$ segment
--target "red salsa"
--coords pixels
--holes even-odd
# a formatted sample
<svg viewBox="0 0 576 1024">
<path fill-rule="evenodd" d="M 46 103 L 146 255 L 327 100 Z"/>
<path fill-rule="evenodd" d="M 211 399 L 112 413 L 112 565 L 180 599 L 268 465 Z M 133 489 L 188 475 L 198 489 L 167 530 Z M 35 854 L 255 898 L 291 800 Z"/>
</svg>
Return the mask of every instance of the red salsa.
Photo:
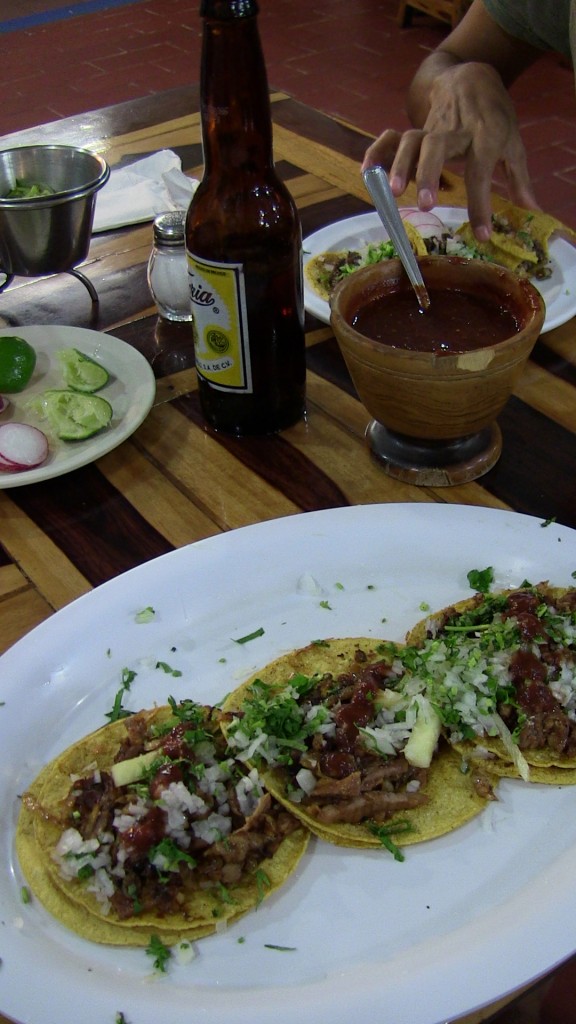
<svg viewBox="0 0 576 1024">
<path fill-rule="evenodd" d="M 424 312 L 419 309 L 414 292 L 410 289 L 379 296 L 368 303 L 355 316 L 351 324 L 358 332 L 373 340 L 380 341 L 391 347 L 411 350 L 451 354 L 466 352 L 493 345 L 506 339 L 518 332 L 519 323 L 512 310 L 488 297 L 455 290 L 430 290 L 430 307 Z"/>
</svg>

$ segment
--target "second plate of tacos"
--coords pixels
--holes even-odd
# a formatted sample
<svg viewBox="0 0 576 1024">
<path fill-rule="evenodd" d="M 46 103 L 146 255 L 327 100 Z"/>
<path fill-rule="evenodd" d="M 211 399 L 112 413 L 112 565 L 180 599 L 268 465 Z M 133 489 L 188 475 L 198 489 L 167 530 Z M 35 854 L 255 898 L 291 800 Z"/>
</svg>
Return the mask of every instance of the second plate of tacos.
<svg viewBox="0 0 576 1024">
<path fill-rule="evenodd" d="M 353 847 L 401 846 L 421 842 L 450 832 L 479 814 L 494 796 L 495 778 L 480 765 L 462 773 L 460 756 L 440 739 L 440 720 L 425 696 L 401 691 L 402 672 L 398 645 L 361 638 L 343 638 L 318 642 L 278 658 L 229 695 L 223 705 L 223 726 L 228 743 L 235 756 L 258 769 L 267 788 L 316 835 L 335 844 Z"/>
<path fill-rule="evenodd" d="M 248 770 L 228 755 L 216 711 L 188 700 L 167 705 L 113 722 L 76 743 L 43 768 L 23 797 L 16 838 L 17 855 L 31 890 L 55 918 L 85 939 L 112 945 L 147 946 L 153 934 L 169 946 L 208 935 L 250 911 L 288 879 L 305 850 L 310 834 L 264 790 L 256 772 Z"/>
<path fill-rule="evenodd" d="M 438 207 L 426 215 L 413 208 L 400 208 L 415 254 L 455 255 L 491 260 L 515 270 L 521 276 L 529 276 L 544 298 L 547 310 L 542 334 L 566 322 L 576 312 L 576 233 L 554 218 L 542 212 L 525 210 L 501 200 L 493 217 L 493 232 L 489 242 L 480 244 L 471 233 L 466 208 Z M 377 214 L 369 213 L 345 219 L 320 229 L 304 239 L 304 297 L 307 311 L 326 323 L 330 320 L 329 297 L 342 276 L 368 264 L 392 258 L 395 254 Z"/>
</svg>

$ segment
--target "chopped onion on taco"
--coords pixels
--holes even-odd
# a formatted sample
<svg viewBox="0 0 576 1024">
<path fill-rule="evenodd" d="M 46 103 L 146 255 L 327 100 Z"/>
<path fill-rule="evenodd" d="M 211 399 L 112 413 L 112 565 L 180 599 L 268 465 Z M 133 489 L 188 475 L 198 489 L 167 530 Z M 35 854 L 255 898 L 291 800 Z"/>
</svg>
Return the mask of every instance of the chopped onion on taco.
<svg viewBox="0 0 576 1024">
<path fill-rule="evenodd" d="M 256 771 L 247 769 L 228 754 L 216 711 L 188 700 L 115 721 L 71 746 L 43 769 L 23 797 L 16 838 L 19 861 L 30 888 L 57 919 L 80 935 L 93 941 L 118 945 L 148 945 L 152 933 L 168 945 L 206 935 L 246 914 L 287 880 L 307 846 L 309 835 L 302 825 L 265 791 Z"/>
<path fill-rule="evenodd" d="M 408 654 L 405 667 L 412 677 L 412 687 L 425 693 L 437 709 L 443 723 L 443 731 L 460 752 L 490 765 L 497 774 L 556 784 L 573 784 L 576 780 L 576 588 L 561 588 L 542 583 L 500 592 L 477 595 L 426 617 L 408 633 Z"/>
<path fill-rule="evenodd" d="M 493 796 L 493 778 L 477 766 L 472 773 L 461 772 L 461 759 L 440 737 L 440 719 L 424 694 L 412 694 L 402 687 L 403 672 L 398 645 L 355 638 L 324 641 L 281 657 L 233 692 L 223 704 L 223 726 L 230 747 L 239 759 L 257 767 L 267 788 L 317 835 L 339 845 L 368 847 L 380 845 L 374 825 L 402 820 L 409 824 L 397 842 L 401 845 L 423 841 L 453 830 L 479 813 Z"/>
</svg>

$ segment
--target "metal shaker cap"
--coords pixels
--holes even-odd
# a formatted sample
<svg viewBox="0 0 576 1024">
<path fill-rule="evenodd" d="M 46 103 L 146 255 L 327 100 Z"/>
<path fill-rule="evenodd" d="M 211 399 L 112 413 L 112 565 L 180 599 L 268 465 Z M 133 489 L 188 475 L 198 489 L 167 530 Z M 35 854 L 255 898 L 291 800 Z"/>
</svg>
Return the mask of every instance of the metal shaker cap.
<svg viewBox="0 0 576 1024">
<path fill-rule="evenodd" d="M 186 212 L 185 209 L 161 213 L 154 219 L 153 226 L 153 234 L 155 243 L 162 245 L 172 245 L 176 246 L 184 243 Z"/>
</svg>

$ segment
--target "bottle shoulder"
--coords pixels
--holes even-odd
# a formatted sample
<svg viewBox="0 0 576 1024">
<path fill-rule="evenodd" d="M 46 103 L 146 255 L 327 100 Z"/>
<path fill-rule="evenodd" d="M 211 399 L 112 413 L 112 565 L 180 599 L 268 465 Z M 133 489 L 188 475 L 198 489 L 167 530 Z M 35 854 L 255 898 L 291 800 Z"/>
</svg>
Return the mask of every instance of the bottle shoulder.
<svg viewBox="0 0 576 1024">
<path fill-rule="evenodd" d="M 289 190 L 279 178 L 273 182 L 260 182 L 222 181 L 214 180 L 198 187 L 190 205 L 187 222 L 188 232 L 198 224 L 205 224 L 207 220 L 230 231 L 246 226 L 255 227 L 259 226 L 271 230 L 293 224 L 300 224 L 295 200 Z"/>
</svg>

